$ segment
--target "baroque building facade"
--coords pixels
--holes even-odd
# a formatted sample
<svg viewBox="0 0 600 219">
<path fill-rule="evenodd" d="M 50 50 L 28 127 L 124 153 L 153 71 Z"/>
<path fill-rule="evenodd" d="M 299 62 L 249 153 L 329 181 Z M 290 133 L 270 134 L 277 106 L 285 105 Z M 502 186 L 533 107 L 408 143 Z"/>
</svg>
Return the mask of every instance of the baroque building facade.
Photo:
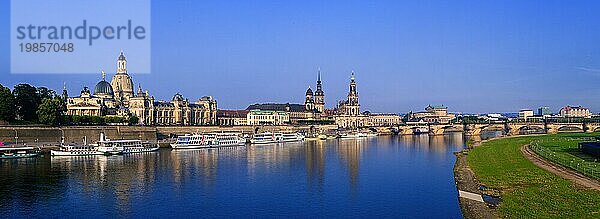
<svg viewBox="0 0 600 219">
<path fill-rule="evenodd" d="M 429 105 L 424 109 L 425 111 L 413 113 L 411 111 L 407 116 L 409 121 L 416 122 L 422 122 L 432 124 L 447 124 L 456 118 L 456 115 L 448 112 L 448 107 L 443 105 Z"/>
<path fill-rule="evenodd" d="M 322 86 L 321 73 L 319 68 L 317 79 L 316 89 L 313 93 L 311 86 L 306 90 L 304 104 L 284 103 L 275 103 L 253 104 L 247 107 L 245 111 L 260 110 L 268 112 L 272 111 L 279 112 L 283 112 L 287 114 L 290 120 L 286 123 L 297 124 L 312 124 L 319 123 L 317 124 L 328 123 L 322 119 L 328 117 L 325 109 L 324 92 Z M 247 117 L 248 124 L 252 123 L 252 125 L 261 124 L 270 124 L 267 122 L 251 122 L 251 118 Z M 223 116 L 232 117 L 228 114 L 223 114 Z M 223 121 L 227 121 L 224 118 Z"/>
<path fill-rule="evenodd" d="M 349 91 L 346 100 L 339 102 L 335 110 L 335 114 L 334 119 L 336 124 L 341 128 L 355 128 L 364 127 L 369 125 L 369 116 L 361 114 L 360 109 L 359 96 L 358 94 L 356 81 L 354 72 L 352 72 L 349 87 Z"/>
<path fill-rule="evenodd" d="M 305 100 L 304 105 L 306 110 L 309 111 L 314 111 L 322 115 L 325 115 L 325 109 L 324 92 L 322 88 L 321 73 L 319 68 L 316 89 L 314 93 L 313 92 L 310 85 L 305 94 Z"/>
<path fill-rule="evenodd" d="M 188 99 L 184 99 L 182 95 L 178 93 L 174 96 L 170 102 L 162 101 L 155 101 L 155 98 L 149 94 L 148 90 L 144 91 L 138 85 L 137 95 L 133 90 L 133 81 L 127 70 L 127 59 L 121 50 L 117 60 L 117 71 L 109 84 L 105 79 L 105 74 L 102 70 L 102 80 L 95 85 L 93 93 L 85 86 L 78 97 L 67 97 L 66 87 L 63 92 L 64 99 L 66 99 L 68 115 L 87 116 L 118 116 L 122 117 L 135 116 L 139 118 L 139 124 L 144 125 L 217 125 L 217 102 L 212 96 L 205 96 L 192 103 Z"/>
</svg>

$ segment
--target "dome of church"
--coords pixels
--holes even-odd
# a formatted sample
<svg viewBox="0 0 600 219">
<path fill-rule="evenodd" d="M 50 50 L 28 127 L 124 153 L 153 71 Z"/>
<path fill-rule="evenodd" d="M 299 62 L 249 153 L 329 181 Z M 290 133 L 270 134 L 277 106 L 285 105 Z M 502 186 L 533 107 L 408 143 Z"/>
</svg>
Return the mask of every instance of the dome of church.
<svg viewBox="0 0 600 219">
<path fill-rule="evenodd" d="M 114 95 L 114 93 L 112 87 L 109 83 L 104 80 L 98 82 L 94 89 L 94 95 L 103 95 L 101 94 L 108 95 Z"/>
</svg>

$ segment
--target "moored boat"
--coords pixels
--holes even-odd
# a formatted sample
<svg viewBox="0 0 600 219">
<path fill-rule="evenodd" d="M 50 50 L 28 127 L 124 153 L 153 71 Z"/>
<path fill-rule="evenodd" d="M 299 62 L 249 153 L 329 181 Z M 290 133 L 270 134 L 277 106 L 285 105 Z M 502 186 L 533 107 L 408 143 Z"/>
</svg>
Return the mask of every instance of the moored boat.
<svg viewBox="0 0 600 219">
<path fill-rule="evenodd" d="M 152 145 L 149 141 L 135 140 L 112 140 L 105 138 L 104 134 L 101 134 L 100 141 L 97 142 L 98 146 L 97 150 L 105 155 L 114 155 L 136 153 L 140 153 L 157 151 L 159 149 L 158 145 Z"/>
<path fill-rule="evenodd" d="M 283 142 L 283 134 L 281 133 L 277 133 L 265 132 L 263 133 L 259 133 L 252 136 L 251 143 L 254 144 L 267 144 L 278 143 Z"/>
<path fill-rule="evenodd" d="M 61 145 L 60 149 L 58 150 L 50 150 L 51 156 L 85 156 L 98 155 L 102 155 L 103 153 L 98 151 L 97 149 L 97 145 Z"/>
<path fill-rule="evenodd" d="M 59 149 L 57 150 L 51 150 L 50 152 L 51 156 L 83 156 L 102 155 L 103 153 L 98 151 L 98 146 L 95 144 L 87 144 L 87 137 L 84 137 L 82 145 L 75 144 L 71 144 L 65 145 L 63 140 Z M 102 134 L 101 137 L 103 136 Z"/>
<path fill-rule="evenodd" d="M 38 156 L 40 152 L 39 148 L 29 147 L 24 146 L 22 147 L 0 147 L 0 159 L 9 159 L 24 158 L 28 158 Z"/>
<path fill-rule="evenodd" d="M 282 134 L 282 142 L 294 142 L 303 141 L 305 138 L 305 136 L 299 133 L 286 133 Z"/>
<path fill-rule="evenodd" d="M 355 132 L 351 133 L 343 133 L 338 135 L 338 138 L 360 138 L 369 137 L 373 137 L 377 136 L 377 133 L 365 132 Z"/>
<path fill-rule="evenodd" d="M 179 136 L 176 142 L 170 145 L 174 149 L 187 149 L 208 148 L 215 147 L 238 146 L 244 146 L 247 140 L 238 133 L 207 133 L 205 134 L 187 134 L 183 136 Z"/>
<path fill-rule="evenodd" d="M 413 133 L 417 135 L 422 134 L 428 134 L 429 132 L 429 128 L 425 127 L 418 127 L 414 129 L 413 132 Z"/>
<path fill-rule="evenodd" d="M 319 137 L 318 138 L 321 140 L 325 140 L 329 137 L 325 134 L 321 134 L 317 136 Z"/>
</svg>

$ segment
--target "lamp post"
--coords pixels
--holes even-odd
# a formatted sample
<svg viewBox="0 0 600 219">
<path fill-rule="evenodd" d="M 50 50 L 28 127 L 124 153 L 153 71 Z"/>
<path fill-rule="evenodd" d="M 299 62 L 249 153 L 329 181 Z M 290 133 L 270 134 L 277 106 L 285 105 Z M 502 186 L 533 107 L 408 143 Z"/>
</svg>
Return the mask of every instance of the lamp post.
<svg viewBox="0 0 600 219">
<path fill-rule="evenodd" d="M 60 129 L 61 133 L 62 133 L 61 140 L 61 145 L 64 145 L 65 140 L 65 136 L 64 131 L 61 127 Z"/>
<path fill-rule="evenodd" d="M 15 131 L 15 145 L 19 144 L 18 143 L 18 134 L 17 130 L 13 128 L 13 131 Z"/>
</svg>

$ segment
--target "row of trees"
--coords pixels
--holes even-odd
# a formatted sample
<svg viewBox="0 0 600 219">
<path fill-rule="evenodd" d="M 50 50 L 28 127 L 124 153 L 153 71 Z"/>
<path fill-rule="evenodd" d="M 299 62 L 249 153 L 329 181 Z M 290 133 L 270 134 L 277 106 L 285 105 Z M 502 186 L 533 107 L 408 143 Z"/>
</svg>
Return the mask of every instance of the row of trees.
<svg viewBox="0 0 600 219">
<path fill-rule="evenodd" d="M 101 125 L 117 123 L 137 124 L 139 119 L 134 116 L 129 118 L 115 117 L 81 116 L 70 116 L 66 115 L 66 105 L 64 100 L 52 90 L 42 87 L 35 87 L 28 84 L 17 84 L 12 91 L 7 87 L 0 85 L 0 120 L 10 123 L 25 124 L 38 124 L 38 123 L 55 126 L 62 125 Z"/>
<path fill-rule="evenodd" d="M 58 125 L 61 117 L 66 111 L 66 106 L 64 102 L 56 93 L 56 92 L 45 87 L 39 87 L 37 88 L 28 84 L 17 84 L 12 91 L 7 87 L 5 87 L 0 84 L 0 120 L 1 120 L 11 123 L 15 122 L 24 123 L 42 123 L 52 125 Z"/>
</svg>

